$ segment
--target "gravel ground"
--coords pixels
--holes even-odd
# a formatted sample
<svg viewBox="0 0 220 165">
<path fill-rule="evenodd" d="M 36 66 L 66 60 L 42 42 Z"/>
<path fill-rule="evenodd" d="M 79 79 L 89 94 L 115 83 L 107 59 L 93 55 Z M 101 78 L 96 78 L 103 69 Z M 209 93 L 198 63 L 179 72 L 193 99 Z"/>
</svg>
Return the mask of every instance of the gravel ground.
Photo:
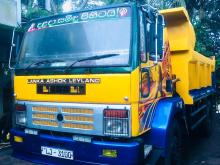
<svg viewBox="0 0 220 165">
<path fill-rule="evenodd" d="M 209 138 L 203 138 L 195 137 L 191 138 L 189 146 L 186 154 L 184 159 L 184 165 L 220 165 L 220 108 L 219 106 L 219 111 L 215 116 L 214 125 L 213 129 L 214 128 L 212 136 Z M 11 156 L 11 152 L 12 152 L 10 148 L 6 148 L 8 149 L 0 150 L 0 165 L 34 165 L 31 163 L 16 159 Z"/>
<path fill-rule="evenodd" d="M 212 134 L 211 137 L 207 138 L 201 138 L 195 137 L 191 138 L 189 148 L 188 146 L 188 151 L 185 160 L 185 164 L 188 165 L 220 165 L 220 111 L 217 112 L 215 116 L 214 125 L 213 129 L 214 129 Z"/>
</svg>

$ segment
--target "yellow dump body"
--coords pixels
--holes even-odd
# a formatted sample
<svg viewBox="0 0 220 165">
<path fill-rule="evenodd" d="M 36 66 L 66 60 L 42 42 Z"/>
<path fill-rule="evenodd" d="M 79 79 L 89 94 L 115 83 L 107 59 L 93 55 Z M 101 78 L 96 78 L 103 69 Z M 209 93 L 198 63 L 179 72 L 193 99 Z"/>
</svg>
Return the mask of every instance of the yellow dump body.
<svg viewBox="0 0 220 165">
<path fill-rule="evenodd" d="M 184 100 L 185 104 L 193 104 L 193 98 L 190 94 L 190 91 L 207 87 L 212 86 L 212 73 L 215 69 L 215 59 L 208 58 L 199 53 L 194 50 L 196 39 L 194 29 L 191 23 L 187 12 L 185 8 L 181 7 L 182 8 L 177 8 L 165 10 L 162 10 L 161 13 L 164 16 L 166 24 L 166 35 L 170 44 L 171 56 L 172 73 L 181 80 L 176 83 L 177 90 L 176 88 L 177 92 Z"/>
</svg>

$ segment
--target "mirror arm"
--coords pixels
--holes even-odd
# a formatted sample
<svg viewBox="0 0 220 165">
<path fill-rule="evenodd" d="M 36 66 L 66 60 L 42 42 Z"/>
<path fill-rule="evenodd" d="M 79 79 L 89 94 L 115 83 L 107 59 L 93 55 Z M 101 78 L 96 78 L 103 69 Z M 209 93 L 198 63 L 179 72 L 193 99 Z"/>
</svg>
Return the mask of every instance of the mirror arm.
<svg viewBox="0 0 220 165">
<path fill-rule="evenodd" d="M 155 22 L 155 59 L 156 57 L 155 62 L 157 65 L 158 61 L 158 14 L 156 14 L 155 17 L 156 17 Z"/>
<path fill-rule="evenodd" d="M 162 48 L 163 50 L 162 58 L 163 58 L 165 51 L 164 53 L 165 49 L 165 42 L 164 35 L 162 36 L 163 38 L 163 44 Z M 161 16 L 162 20 L 162 24 L 164 30 L 165 27 L 165 20 L 163 15 L 161 14 L 158 15 Z"/>
<path fill-rule="evenodd" d="M 15 68 L 11 67 L 11 63 L 12 55 L 13 47 L 15 47 L 14 40 L 14 38 L 15 32 L 16 26 L 13 30 L 11 43 L 10 52 L 8 64 L 9 69 L 12 70 Z"/>
</svg>

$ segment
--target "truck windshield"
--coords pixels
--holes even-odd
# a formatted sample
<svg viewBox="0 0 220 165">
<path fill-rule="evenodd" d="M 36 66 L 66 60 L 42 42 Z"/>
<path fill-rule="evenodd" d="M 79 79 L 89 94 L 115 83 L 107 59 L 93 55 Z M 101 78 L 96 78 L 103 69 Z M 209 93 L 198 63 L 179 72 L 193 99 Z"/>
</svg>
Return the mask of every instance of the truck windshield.
<svg viewBox="0 0 220 165">
<path fill-rule="evenodd" d="M 55 61 L 48 63 L 39 63 L 43 65 L 36 65 L 38 67 L 68 67 L 74 63 L 74 61 L 79 61 L 70 67 L 99 66 L 125 66 L 129 65 L 131 26 L 130 8 L 123 7 L 119 8 L 89 12 L 79 13 L 71 15 L 63 16 L 65 18 L 54 18 L 50 20 L 44 20 L 40 22 L 33 22 L 25 36 L 21 50 L 18 67 L 26 67 L 33 63 L 35 63 L 45 60 Z M 117 54 L 117 56 L 110 56 L 106 58 L 88 58 L 94 56 L 99 56 L 108 55 Z M 87 58 L 90 60 L 80 60 Z M 68 18 L 69 20 L 65 22 Z M 61 62 L 56 62 L 60 60 Z"/>
</svg>

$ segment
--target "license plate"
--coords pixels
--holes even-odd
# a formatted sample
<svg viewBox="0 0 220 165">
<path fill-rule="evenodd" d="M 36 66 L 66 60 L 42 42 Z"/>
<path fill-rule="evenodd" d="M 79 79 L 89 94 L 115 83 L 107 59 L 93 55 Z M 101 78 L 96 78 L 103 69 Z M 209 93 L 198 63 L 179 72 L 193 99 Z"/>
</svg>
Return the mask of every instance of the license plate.
<svg viewBox="0 0 220 165">
<path fill-rule="evenodd" d="M 72 160 L 74 159 L 73 151 L 60 149 L 53 148 L 49 147 L 41 146 L 41 153 L 42 155 L 46 155 L 48 156 L 60 158 Z"/>
</svg>

